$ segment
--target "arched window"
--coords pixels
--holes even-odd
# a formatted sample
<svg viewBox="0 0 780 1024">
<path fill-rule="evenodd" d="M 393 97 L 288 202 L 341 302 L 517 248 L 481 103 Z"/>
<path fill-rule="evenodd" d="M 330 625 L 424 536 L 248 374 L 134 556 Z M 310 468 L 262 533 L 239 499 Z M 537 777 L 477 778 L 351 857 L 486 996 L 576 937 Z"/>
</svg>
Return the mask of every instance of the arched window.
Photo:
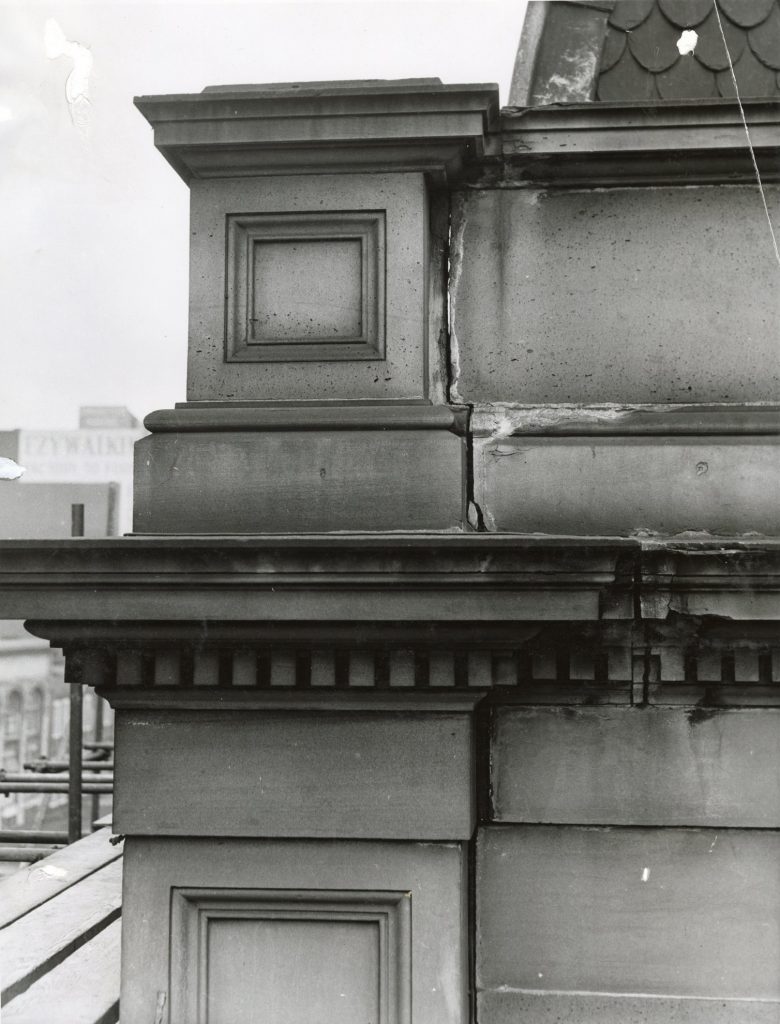
<svg viewBox="0 0 780 1024">
<path fill-rule="evenodd" d="M 3 768 L 13 771 L 21 769 L 21 764 L 22 710 L 23 706 L 21 690 L 12 690 L 8 696 L 5 712 L 3 752 Z"/>
</svg>

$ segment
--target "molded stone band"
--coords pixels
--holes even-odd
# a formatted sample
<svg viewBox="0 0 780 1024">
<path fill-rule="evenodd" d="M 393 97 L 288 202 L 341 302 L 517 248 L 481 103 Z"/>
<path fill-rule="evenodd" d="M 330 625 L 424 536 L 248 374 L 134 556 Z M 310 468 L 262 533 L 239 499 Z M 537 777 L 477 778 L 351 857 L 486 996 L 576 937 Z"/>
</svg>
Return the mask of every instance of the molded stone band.
<svg viewBox="0 0 780 1024">
<path fill-rule="evenodd" d="M 413 405 L 299 406 L 278 407 L 250 406 L 237 404 L 183 403 L 174 409 L 153 411 L 144 419 L 144 427 L 153 433 L 231 431 L 405 430 L 447 430 L 458 435 L 466 434 L 468 410 L 463 407 Z"/>
<path fill-rule="evenodd" d="M 501 141 L 504 164 L 500 179 L 568 186 L 607 186 L 611 184 L 675 184 L 755 182 L 755 172 L 745 140 L 745 130 L 737 104 L 723 100 L 701 101 L 694 103 L 665 103 L 661 106 L 638 106 L 630 104 L 588 103 L 501 111 Z M 763 181 L 777 181 L 780 176 L 778 156 L 778 125 L 780 110 L 775 100 L 745 101 L 744 106 L 753 148 Z"/>
</svg>

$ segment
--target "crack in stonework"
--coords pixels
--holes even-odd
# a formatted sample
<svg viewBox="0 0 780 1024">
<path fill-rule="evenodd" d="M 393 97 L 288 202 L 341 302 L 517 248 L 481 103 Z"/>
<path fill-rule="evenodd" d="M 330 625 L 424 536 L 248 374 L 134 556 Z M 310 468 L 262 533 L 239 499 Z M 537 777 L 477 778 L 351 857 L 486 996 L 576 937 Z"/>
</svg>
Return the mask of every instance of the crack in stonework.
<svg viewBox="0 0 780 1024">
<path fill-rule="evenodd" d="M 448 402 L 457 404 L 468 405 L 458 391 L 458 387 L 461 373 L 458 340 L 454 325 L 455 313 L 455 298 L 463 265 L 464 238 L 466 225 L 464 197 L 459 193 L 453 193 L 450 215 L 449 238 L 447 296 L 448 376 Z M 453 232 L 453 222 L 457 223 Z"/>
<path fill-rule="evenodd" d="M 464 400 L 458 390 L 461 370 L 458 341 L 454 325 L 455 305 L 455 294 L 458 286 L 463 264 L 464 239 L 466 224 L 464 197 L 459 193 L 452 193 L 448 229 L 448 241 L 446 287 L 446 306 L 447 318 L 446 331 L 447 347 L 446 374 L 447 402 L 465 407 L 467 416 L 465 433 L 466 451 L 466 515 L 467 525 L 476 532 L 489 532 L 485 514 L 475 496 L 474 479 L 474 436 L 472 426 L 474 405 Z M 457 223 L 453 232 L 453 222 Z"/>
</svg>

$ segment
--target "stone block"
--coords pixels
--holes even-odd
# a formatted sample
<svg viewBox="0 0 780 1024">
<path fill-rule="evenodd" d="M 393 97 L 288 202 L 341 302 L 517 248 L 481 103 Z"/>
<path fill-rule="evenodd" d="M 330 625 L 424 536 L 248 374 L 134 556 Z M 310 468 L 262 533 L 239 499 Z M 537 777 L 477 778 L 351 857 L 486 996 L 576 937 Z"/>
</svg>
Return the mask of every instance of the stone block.
<svg viewBox="0 0 780 1024">
<path fill-rule="evenodd" d="M 485 828 L 479 836 L 477 872 L 477 986 L 483 993 L 510 990 L 567 994 L 596 994 L 670 999 L 747 1000 L 780 1001 L 780 833 L 765 830 L 609 829 L 525 825 Z M 493 1021 L 524 1020 L 519 1012 L 516 1018 L 496 1015 Z M 524 1019 L 547 1021 L 549 1016 L 530 1017 L 526 1011 Z M 662 1020 L 658 1012 L 646 1020 Z"/>
<path fill-rule="evenodd" d="M 626 996 L 602 993 L 499 992 L 478 993 L 477 1003 L 479 1024 L 776 1024 L 780 1017 L 780 1002 L 732 999 L 655 997 L 649 998 L 640 995 Z"/>
<path fill-rule="evenodd" d="M 471 720 L 467 713 L 270 712 L 203 710 L 116 712 L 117 758 L 123 766 L 115 784 L 114 829 L 126 834 L 273 837 L 336 837 L 406 839 L 469 839 L 474 829 L 474 775 Z"/>
<path fill-rule="evenodd" d="M 474 495 L 491 530 L 582 535 L 625 535 L 645 531 L 670 534 L 691 530 L 718 534 L 775 533 L 780 495 L 780 476 L 777 441 L 769 437 L 729 439 L 706 437 L 513 437 L 475 442 Z"/>
<path fill-rule="evenodd" d="M 189 401 L 254 401 L 388 399 L 423 399 L 428 396 L 427 342 L 428 292 L 428 202 L 422 173 L 305 175 L 191 181 L 190 329 L 187 396 Z"/>
<path fill-rule="evenodd" d="M 780 291 L 776 285 L 776 265 L 762 205 L 754 185 L 685 188 L 615 188 L 589 191 L 511 189 L 470 191 L 452 229 L 460 268 L 453 282 L 452 315 L 459 360 L 456 381 L 458 397 L 466 402 L 581 403 L 641 403 L 777 401 L 780 390 L 780 369 L 777 358 L 777 326 L 780 321 Z M 771 184 L 765 189 L 771 214 L 778 215 L 780 188 Z"/>
<path fill-rule="evenodd" d="M 232 431 L 153 434 L 136 446 L 134 528 L 136 533 L 312 533 L 333 531 L 457 529 L 464 522 L 464 445 L 461 438 L 445 430 L 301 430 L 297 431 Z"/>
<path fill-rule="evenodd" d="M 561 708 L 502 708 L 496 710 L 491 767 L 495 821 L 623 825 L 753 827 L 780 828 L 780 775 L 763 767 L 780 762 L 780 709 L 720 709 L 694 714 L 692 709 L 639 707 Z"/>
</svg>

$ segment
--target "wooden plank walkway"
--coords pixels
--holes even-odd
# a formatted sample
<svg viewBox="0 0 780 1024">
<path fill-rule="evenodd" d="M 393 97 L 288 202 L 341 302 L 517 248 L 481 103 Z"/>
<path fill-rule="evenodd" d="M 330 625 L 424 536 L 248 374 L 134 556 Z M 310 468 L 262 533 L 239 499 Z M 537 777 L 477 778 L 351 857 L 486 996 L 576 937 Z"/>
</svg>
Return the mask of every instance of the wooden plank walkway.
<svg viewBox="0 0 780 1024">
<path fill-rule="evenodd" d="M 0 881 L 0 928 L 4 928 L 20 917 L 88 876 L 108 863 L 121 857 L 123 844 L 112 845 L 109 841 L 111 834 L 110 829 L 104 828 L 36 863 L 27 868 L 23 868 Z"/>
<path fill-rule="evenodd" d="M 111 829 L 106 828 L 0 881 L 0 963 L 2 967 L 2 988 L 0 995 L 3 1024 L 114 1024 L 118 1019 L 119 987 L 122 844 L 110 844 Z"/>
<path fill-rule="evenodd" d="M 13 999 L 2 1011 L 3 1024 L 116 1024 L 119 1018 L 120 953 L 120 921 L 117 920 L 19 996 Z"/>
</svg>

